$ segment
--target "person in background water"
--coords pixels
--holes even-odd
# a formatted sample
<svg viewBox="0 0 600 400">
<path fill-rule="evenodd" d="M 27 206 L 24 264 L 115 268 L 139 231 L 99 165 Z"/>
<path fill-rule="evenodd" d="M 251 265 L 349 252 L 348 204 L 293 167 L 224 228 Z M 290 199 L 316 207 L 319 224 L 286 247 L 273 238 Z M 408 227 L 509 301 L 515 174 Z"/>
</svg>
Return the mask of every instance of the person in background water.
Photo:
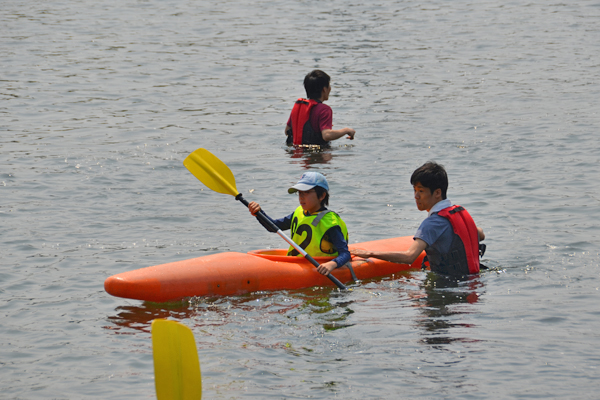
<svg viewBox="0 0 600 400">
<path fill-rule="evenodd" d="M 282 231 L 291 229 L 291 239 L 306 251 L 311 257 L 336 257 L 332 260 L 321 264 L 318 268 L 319 273 L 327 275 L 336 268 L 345 265 L 351 257 L 348 247 L 348 233 L 345 222 L 334 212 L 327 209 L 329 198 L 329 187 L 326 178 L 318 172 L 305 172 L 297 184 L 288 189 L 288 193 L 298 193 L 300 206 L 291 214 L 283 218 L 274 220 L 267 216 Z M 255 216 L 261 209 L 259 204 L 251 201 L 248 206 L 251 214 Z M 291 245 L 287 255 L 295 256 L 300 255 Z"/>
<path fill-rule="evenodd" d="M 462 206 L 452 205 L 446 194 L 448 186 L 448 179 L 444 167 L 434 162 L 427 162 L 413 172 L 410 181 L 414 189 L 414 196 L 417 207 L 420 211 L 426 211 L 430 214 L 421 224 L 414 236 L 414 241 L 408 250 L 395 252 L 379 252 L 364 250 L 353 250 L 350 254 L 364 258 L 376 258 L 393 262 L 407 264 L 412 264 L 424 249 L 432 272 L 453 276 L 464 276 L 470 274 L 479 273 L 480 267 L 479 257 L 485 250 L 485 246 L 478 243 L 485 238 L 483 230 L 477 226 L 470 215 Z"/>
<path fill-rule="evenodd" d="M 332 117 L 332 108 L 323 103 L 328 100 L 331 91 L 330 78 L 326 73 L 320 70 L 313 70 L 304 78 L 304 85 L 308 99 L 301 98 L 296 101 L 286 125 L 285 131 L 287 138 L 286 145 L 319 145 L 325 147 L 330 146 L 330 141 L 338 139 L 346 135 L 348 139 L 353 140 L 355 135 L 355 130 L 348 127 L 337 130 L 333 130 Z"/>
</svg>

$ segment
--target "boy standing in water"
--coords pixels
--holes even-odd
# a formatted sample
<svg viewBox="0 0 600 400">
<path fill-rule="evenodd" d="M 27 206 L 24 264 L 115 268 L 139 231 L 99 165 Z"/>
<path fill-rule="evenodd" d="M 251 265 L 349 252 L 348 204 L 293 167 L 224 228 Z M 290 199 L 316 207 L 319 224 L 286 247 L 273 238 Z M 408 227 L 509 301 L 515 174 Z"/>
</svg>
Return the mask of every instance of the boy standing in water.
<svg viewBox="0 0 600 400">
<path fill-rule="evenodd" d="M 317 172 L 305 172 L 297 184 L 288 189 L 288 193 L 298 193 L 300 206 L 291 214 L 283 218 L 273 220 L 269 217 L 278 228 L 282 230 L 291 229 L 291 239 L 306 251 L 311 257 L 335 257 L 334 259 L 318 266 L 318 272 L 326 276 L 336 268 L 344 265 L 350 260 L 351 256 L 347 246 L 348 234 L 344 221 L 334 212 L 327 209 L 329 197 L 327 180 L 323 175 Z M 251 202 L 247 207 L 254 217 L 261 209 L 259 203 Z M 294 257 L 300 254 L 291 245 L 287 254 Z"/>
<path fill-rule="evenodd" d="M 320 70 L 313 70 L 304 78 L 304 85 L 308 99 L 299 98 L 296 102 L 286 125 L 285 131 L 288 145 L 312 145 L 329 146 L 331 140 L 335 140 L 346 135 L 348 139 L 353 140 L 356 132 L 352 129 L 347 127 L 339 130 L 333 130 L 332 117 L 332 108 L 322 102 L 328 100 L 331 91 L 330 78 L 326 73 Z"/>
<path fill-rule="evenodd" d="M 364 258 L 370 257 L 403 264 L 412 264 L 424 249 L 432 271 L 445 275 L 458 276 L 479 273 L 480 267 L 479 259 L 480 253 L 479 241 L 484 240 L 485 236 L 483 230 L 476 226 L 470 215 L 462 206 L 454 205 L 446 198 L 448 179 L 444 167 L 434 162 L 427 162 L 412 173 L 411 180 L 414 190 L 414 196 L 417 207 L 420 211 L 426 211 L 430 214 L 422 223 L 414 236 L 414 241 L 408 250 L 395 252 L 376 252 L 365 250 L 352 250 L 351 254 Z M 482 244 L 482 254 L 485 249 Z"/>
</svg>

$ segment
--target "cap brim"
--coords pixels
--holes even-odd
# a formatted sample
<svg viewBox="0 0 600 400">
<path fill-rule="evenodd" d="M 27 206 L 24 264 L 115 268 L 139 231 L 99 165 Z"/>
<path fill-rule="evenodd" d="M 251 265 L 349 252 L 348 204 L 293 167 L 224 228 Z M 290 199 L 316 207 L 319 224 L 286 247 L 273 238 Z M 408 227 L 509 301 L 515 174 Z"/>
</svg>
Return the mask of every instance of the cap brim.
<svg viewBox="0 0 600 400">
<path fill-rule="evenodd" d="M 317 185 L 312 185 L 297 183 L 299 184 L 297 184 L 293 186 L 288 189 L 288 193 L 290 194 L 294 193 L 298 191 L 307 191 L 315 187 Z"/>
</svg>

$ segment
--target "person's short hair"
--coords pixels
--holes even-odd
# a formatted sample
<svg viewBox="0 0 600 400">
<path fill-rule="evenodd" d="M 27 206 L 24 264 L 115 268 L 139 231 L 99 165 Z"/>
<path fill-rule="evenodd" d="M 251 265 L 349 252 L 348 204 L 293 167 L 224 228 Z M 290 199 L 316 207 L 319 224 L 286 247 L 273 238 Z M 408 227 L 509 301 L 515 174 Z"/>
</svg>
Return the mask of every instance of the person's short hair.
<svg viewBox="0 0 600 400">
<path fill-rule="evenodd" d="M 448 186 L 448 179 L 447 174 L 443 166 L 432 161 L 429 161 L 414 171 L 410 179 L 411 184 L 414 186 L 419 183 L 424 187 L 429 188 L 432 194 L 437 188 L 441 189 L 442 199 L 446 199 L 446 195 Z"/>
<path fill-rule="evenodd" d="M 328 206 L 329 200 L 329 195 L 328 191 L 324 188 L 319 186 L 315 186 L 314 188 L 318 199 L 319 198 L 320 198 L 323 193 L 326 193 L 326 195 L 322 201 L 321 202 L 321 207 L 323 207 Z"/>
<path fill-rule="evenodd" d="M 323 89 L 329 87 L 330 83 L 330 77 L 324 72 L 320 70 L 313 70 L 305 76 L 304 85 L 308 99 L 318 100 L 321 96 Z"/>
</svg>

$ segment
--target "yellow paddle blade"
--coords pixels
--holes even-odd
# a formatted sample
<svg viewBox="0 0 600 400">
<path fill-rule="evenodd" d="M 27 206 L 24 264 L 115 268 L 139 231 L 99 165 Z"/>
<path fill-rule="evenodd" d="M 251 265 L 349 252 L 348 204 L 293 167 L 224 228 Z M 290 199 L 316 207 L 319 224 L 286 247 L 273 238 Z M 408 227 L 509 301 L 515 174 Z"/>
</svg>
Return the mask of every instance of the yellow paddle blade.
<svg viewBox="0 0 600 400">
<path fill-rule="evenodd" d="M 202 392 L 201 373 L 197 350 L 193 333 L 188 327 L 177 322 L 163 319 L 157 319 L 152 322 L 152 338 L 156 394 L 158 400 L 174 400 L 201 399 Z"/>
<path fill-rule="evenodd" d="M 183 161 L 183 165 L 199 180 L 212 190 L 224 194 L 229 194 L 235 197 L 239 194 L 235 182 L 235 177 L 227 165 L 206 149 L 200 148 L 193 152 Z"/>
</svg>

